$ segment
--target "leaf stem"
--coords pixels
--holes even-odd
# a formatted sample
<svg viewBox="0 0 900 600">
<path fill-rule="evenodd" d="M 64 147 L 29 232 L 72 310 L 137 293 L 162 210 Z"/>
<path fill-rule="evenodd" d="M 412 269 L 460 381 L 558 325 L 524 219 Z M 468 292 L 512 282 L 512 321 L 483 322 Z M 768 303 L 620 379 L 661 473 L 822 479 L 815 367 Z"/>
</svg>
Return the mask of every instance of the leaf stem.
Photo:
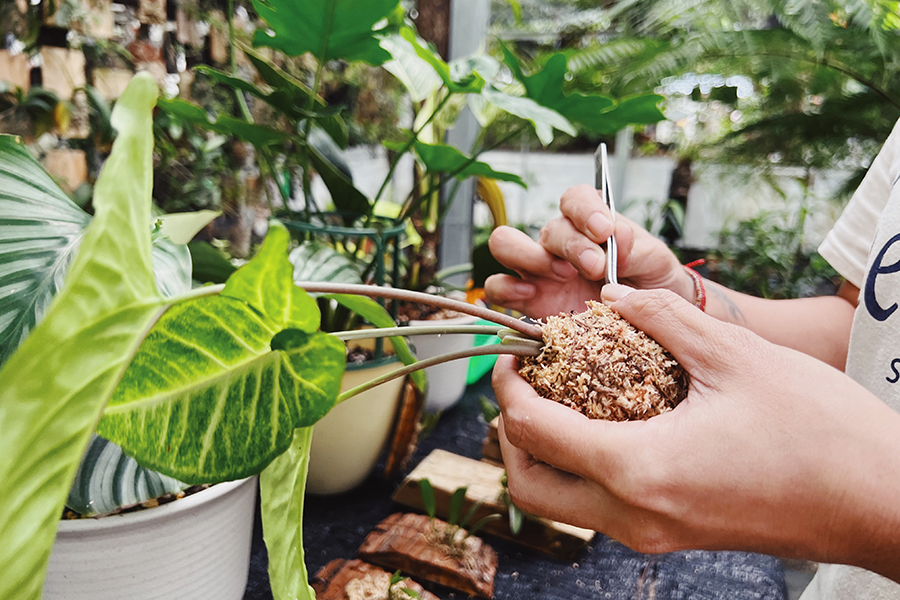
<svg viewBox="0 0 900 600">
<path fill-rule="evenodd" d="M 428 325 L 426 326 L 411 326 L 344 331 L 330 334 L 343 341 L 400 336 L 411 336 L 435 334 L 439 335 L 454 334 L 497 335 L 506 328 L 499 326 L 475 325 L 460 325 L 456 326 L 440 325 Z"/>
<path fill-rule="evenodd" d="M 401 289 L 370 285 L 325 283 L 321 282 L 294 282 L 308 292 L 332 294 L 349 294 L 392 299 L 408 302 L 419 303 L 464 313 L 499 324 L 519 332 L 529 338 L 543 340 L 542 332 L 540 326 L 527 323 L 500 312 L 477 306 L 461 301 L 425 293 Z"/>
<path fill-rule="evenodd" d="M 407 375 L 415 371 L 454 360 L 477 356 L 510 354 L 520 356 L 537 356 L 541 350 L 541 343 L 534 341 L 526 343 L 519 342 L 511 343 L 505 343 L 476 347 L 441 355 L 414 363 L 395 370 L 344 392 L 338 396 L 338 404 L 346 400 L 388 381 Z"/>
</svg>

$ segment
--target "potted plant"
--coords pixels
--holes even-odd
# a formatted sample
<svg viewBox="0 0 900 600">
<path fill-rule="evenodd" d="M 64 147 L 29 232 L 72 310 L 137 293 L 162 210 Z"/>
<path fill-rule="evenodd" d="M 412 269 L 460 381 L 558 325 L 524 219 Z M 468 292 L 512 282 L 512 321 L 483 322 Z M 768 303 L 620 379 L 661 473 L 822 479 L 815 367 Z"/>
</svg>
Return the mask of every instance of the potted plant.
<svg viewBox="0 0 900 600">
<path fill-rule="evenodd" d="M 116 105 L 112 121 L 119 134 L 94 191 L 95 217 L 59 209 L 61 195 L 14 136 L 0 136 L 0 168 L 9 187 L 0 208 L 13 228 L 2 242 L 6 271 L 20 277 L 17 291 L 28 289 L 29 267 L 50 263 L 39 283 L 66 281 L 52 300 L 23 293 L 4 295 L 2 390 L 0 394 L 0 445 L 6 459 L 0 466 L 0 496 L 8 508 L 0 519 L 4 545 L 0 550 L 0 596 L 38 599 L 64 504 L 84 452 L 94 432 L 114 442 L 144 466 L 186 483 L 238 481 L 259 472 L 264 532 L 268 550 L 272 589 L 277 598 L 311 597 L 302 555 L 302 506 L 313 425 L 337 403 L 363 390 L 338 391 L 345 364 L 345 345 L 340 337 L 316 331 L 321 318 L 315 301 L 293 283 L 288 230 L 274 223 L 259 253 L 222 285 L 201 287 L 169 298 L 160 291 L 154 271 L 149 220 L 152 177 L 151 113 L 158 90 L 149 75 L 137 75 Z M 252 483 L 217 486 L 179 502 L 185 514 L 201 495 L 215 499 L 235 494 L 252 500 Z M 327 297 L 364 313 L 384 314 L 376 303 L 332 288 Z M 147 586 L 152 570 L 142 559 L 133 578 Z M 411 357 L 396 329 L 388 332 L 403 358 Z M 209 582 L 196 565 L 188 570 L 190 577 Z M 170 563 L 164 580 L 174 580 L 176 569 Z M 103 563 L 108 571 L 113 558 L 125 554 L 117 551 Z M 221 593 L 240 597 L 241 589 Z M 21 199 L 37 195 L 31 206 Z M 182 249 L 173 260 L 188 257 Z M 8 318 L 18 309 L 19 320 Z"/>
</svg>

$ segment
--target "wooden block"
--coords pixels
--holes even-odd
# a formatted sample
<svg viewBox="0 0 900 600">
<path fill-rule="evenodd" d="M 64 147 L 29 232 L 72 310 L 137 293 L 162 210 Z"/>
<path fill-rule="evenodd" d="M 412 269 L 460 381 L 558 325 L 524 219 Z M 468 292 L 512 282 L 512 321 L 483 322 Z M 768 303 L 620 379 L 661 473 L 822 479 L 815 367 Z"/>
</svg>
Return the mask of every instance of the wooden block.
<svg viewBox="0 0 900 600">
<path fill-rule="evenodd" d="M 487 433 L 487 437 L 492 440 L 499 441 L 499 416 L 490 421 L 489 426 Z"/>
<path fill-rule="evenodd" d="M 498 440 L 494 440 L 489 438 L 486 438 L 483 444 L 482 451 L 482 460 L 494 465 L 501 466 L 502 468 L 503 464 L 501 449 Z"/>
<path fill-rule="evenodd" d="M 144 24 L 153 24 L 164 25 L 166 22 L 166 10 L 167 0 L 140 0 L 137 15 L 138 20 Z"/>
<path fill-rule="evenodd" d="M 388 587 L 390 583 L 391 574 L 376 566 L 357 559 L 352 560 L 336 559 L 326 564 L 314 577 L 312 584 L 317 600 L 350 600 L 370 598 L 388 598 Z M 394 589 L 408 588 L 415 591 L 422 600 L 439 600 L 437 596 L 425 590 L 421 585 L 410 579 L 406 579 L 394 585 Z M 399 599 L 406 597 L 398 594 Z"/>
<path fill-rule="evenodd" d="M 43 87 L 55 93 L 62 99 L 70 99 L 75 88 L 83 87 L 86 83 L 85 72 L 85 58 L 82 51 L 51 47 L 43 47 L 40 52 L 42 59 L 42 83 Z"/>
<path fill-rule="evenodd" d="M 94 86 L 103 97 L 108 100 L 114 100 L 120 97 L 133 77 L 133 73 L 130 70 L 118 68 L 96 68 L 93 72 Z"/>
<path fill-rule="evenodd" d="M 418 465 L 406 478 L 394 496 L 395 501 L 418 510 L 424 510 L 418 481 L 428 478 L 435 490 L 438 516 L 445 518 L 449 515 L 450 498 L 455 490 L 464 486 L 468 486 L 465 498 L 465 506 L 461 512 L 465 514 L 471 505 L 480 501 L 482 505 L 473 517 L 473 522 L 490 514 L 499 513 L 505 517 L 501 520 L 490 522 L 483 531 L 516 543 L 555 556 L 572 559 L 590 542 L 596 532 L 541 518 L 530 517 L 526 519 L 518 536 L 513 536 L 509 528 L 507 507 L 503 500 L 504 489 L 500 481 L 505 469 L 485 462 L 471 459 L 442 450 L 435 450 Z"/>
<path fill-rule="evenodd" d="M 497 553 L 476 536 L 465 537 L 464 530 L 458 530 L 457 545 L 452 548 L 440 543 L 446 523 L 437 519 L 433 520 L 427 516 L 410 513 L 395 513 L 380 523 L 366 538 L 359 550 L 360 558 L 393 570 L 398 569 L 411 575 L 473 595 L 489 598 L 493 597 L 493 582 L 497 566 Z"/>
<path fill-rule="evenodd" d="M 421 427 L 421 419 L 424 407 L 424 395 L 410 380 L 406 380 L 400 410 L 391 440 L 388 456 L 385 462 L 384 477 L 390 480 L 404 468 L 415 451 Z"/>
<path fill-rule="evenodd" d="M 70 193 L 87 180 L 88 174 L 86 155 L 83 150 L 65 149 L 54 149 L 47 152 L 44 162 L 45 168 L 60 184 L 63 189 Z"/>
<path fill-rule="evenodd" d="M 0 50 L 0 81 L 4 81 L 14 88 L 20 88 L 26 92 L 30 87 L 30 77 L 31 67 L 29 59 L 26 53 L 22 52 L 14 55 L 6 50 Z"/>
<path fill-rule="evenodd" d="M 44 24 L 50 27 L 58 27 L 75 31 L 98 38 L 107 39 L 112 38 L 114 31 L 115 21 L 111 0 L 69 0 L 71 6 L 62 11 L 60 2 L 56 2 L 56 10 L 50 14 L 51 7 L 48 3 L 44 3 Z"/>
<path fill-rule="evenodd" d="M 228 47 L 228 34 L 227 23 L 224 12 L 217 10 L 212 10 L 209 14 L 210 29 L 209 36 L 209 44 L 210 56 L 213 62 L 219 64 L 224 64 L 229 60 Z"/>
</svg>

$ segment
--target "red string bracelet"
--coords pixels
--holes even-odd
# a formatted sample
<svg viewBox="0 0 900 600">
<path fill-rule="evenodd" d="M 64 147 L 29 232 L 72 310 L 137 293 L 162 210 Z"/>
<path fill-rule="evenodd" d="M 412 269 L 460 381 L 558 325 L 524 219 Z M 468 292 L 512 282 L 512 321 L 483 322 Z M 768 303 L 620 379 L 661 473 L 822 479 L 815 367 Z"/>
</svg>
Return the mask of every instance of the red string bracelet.
<svg viewBox="0 0 900 600">
<path fill-rule="evenodd" d="M 693 281 L 694 287 L 694 303 L 700 310 L 705 312 L 707 295 L 702 276 L 692 268 L 701 265 L 705 263 L 705 259 L 699 259 L 683 265 L 685 271 Z"/>
</svg>

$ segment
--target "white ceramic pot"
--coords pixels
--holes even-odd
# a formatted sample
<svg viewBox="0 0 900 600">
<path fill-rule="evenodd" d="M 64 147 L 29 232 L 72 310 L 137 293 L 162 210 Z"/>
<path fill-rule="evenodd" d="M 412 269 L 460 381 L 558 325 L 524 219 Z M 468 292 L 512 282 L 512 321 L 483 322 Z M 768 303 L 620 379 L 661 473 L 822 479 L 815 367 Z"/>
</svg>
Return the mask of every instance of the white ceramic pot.
<svg viewBox="0 0 900 600">
<path fill-rule="evenodd" d="M 312 439 L 307 491 L 314 494 L 326 495 L 346 492 L 363 482 L 375 466 L 380 455 L 392 433 L 405 379 L 401 377 L 371 389 L 337 405 L 315 425 Z M 391 357 L 361 366 L 349 365 L 342 381 L 342 392 L 353 388 L 402 366 L 398 359 Z"/>
<path fill-rule="evenodd" d="M 43 600 L 170 600 L 174 598 L 197 600 L 240 600 L 245 592 L 249 569 L 257 481 L 255 477 L 239 481 L 223 483 L 189 496 L 154 508 L 96 519 L 61 521 L 51 556 L 43 593 Z"/>
<path fill-rule="evenodd" d="M 429 367 L 425 370 L 428 377 L 428 386 L 425 399 L 425 412 L 436 412 L 445 410 L 459 401 L 465 392 L 469 360 L 453 361 Z M 447 353 L 470 349 L 474 343 L 474 336 L 457 334 L 447 335 L 428 334 L 410 338 L 415 346 L 417 359 L 423 360 Z M 410 320 L 410 326 L 441 325 L 454 326 L 475 324 L 478 318 L 468 315 L 463 315 L 457 318 L 440 320 Z"/>
</svg>

